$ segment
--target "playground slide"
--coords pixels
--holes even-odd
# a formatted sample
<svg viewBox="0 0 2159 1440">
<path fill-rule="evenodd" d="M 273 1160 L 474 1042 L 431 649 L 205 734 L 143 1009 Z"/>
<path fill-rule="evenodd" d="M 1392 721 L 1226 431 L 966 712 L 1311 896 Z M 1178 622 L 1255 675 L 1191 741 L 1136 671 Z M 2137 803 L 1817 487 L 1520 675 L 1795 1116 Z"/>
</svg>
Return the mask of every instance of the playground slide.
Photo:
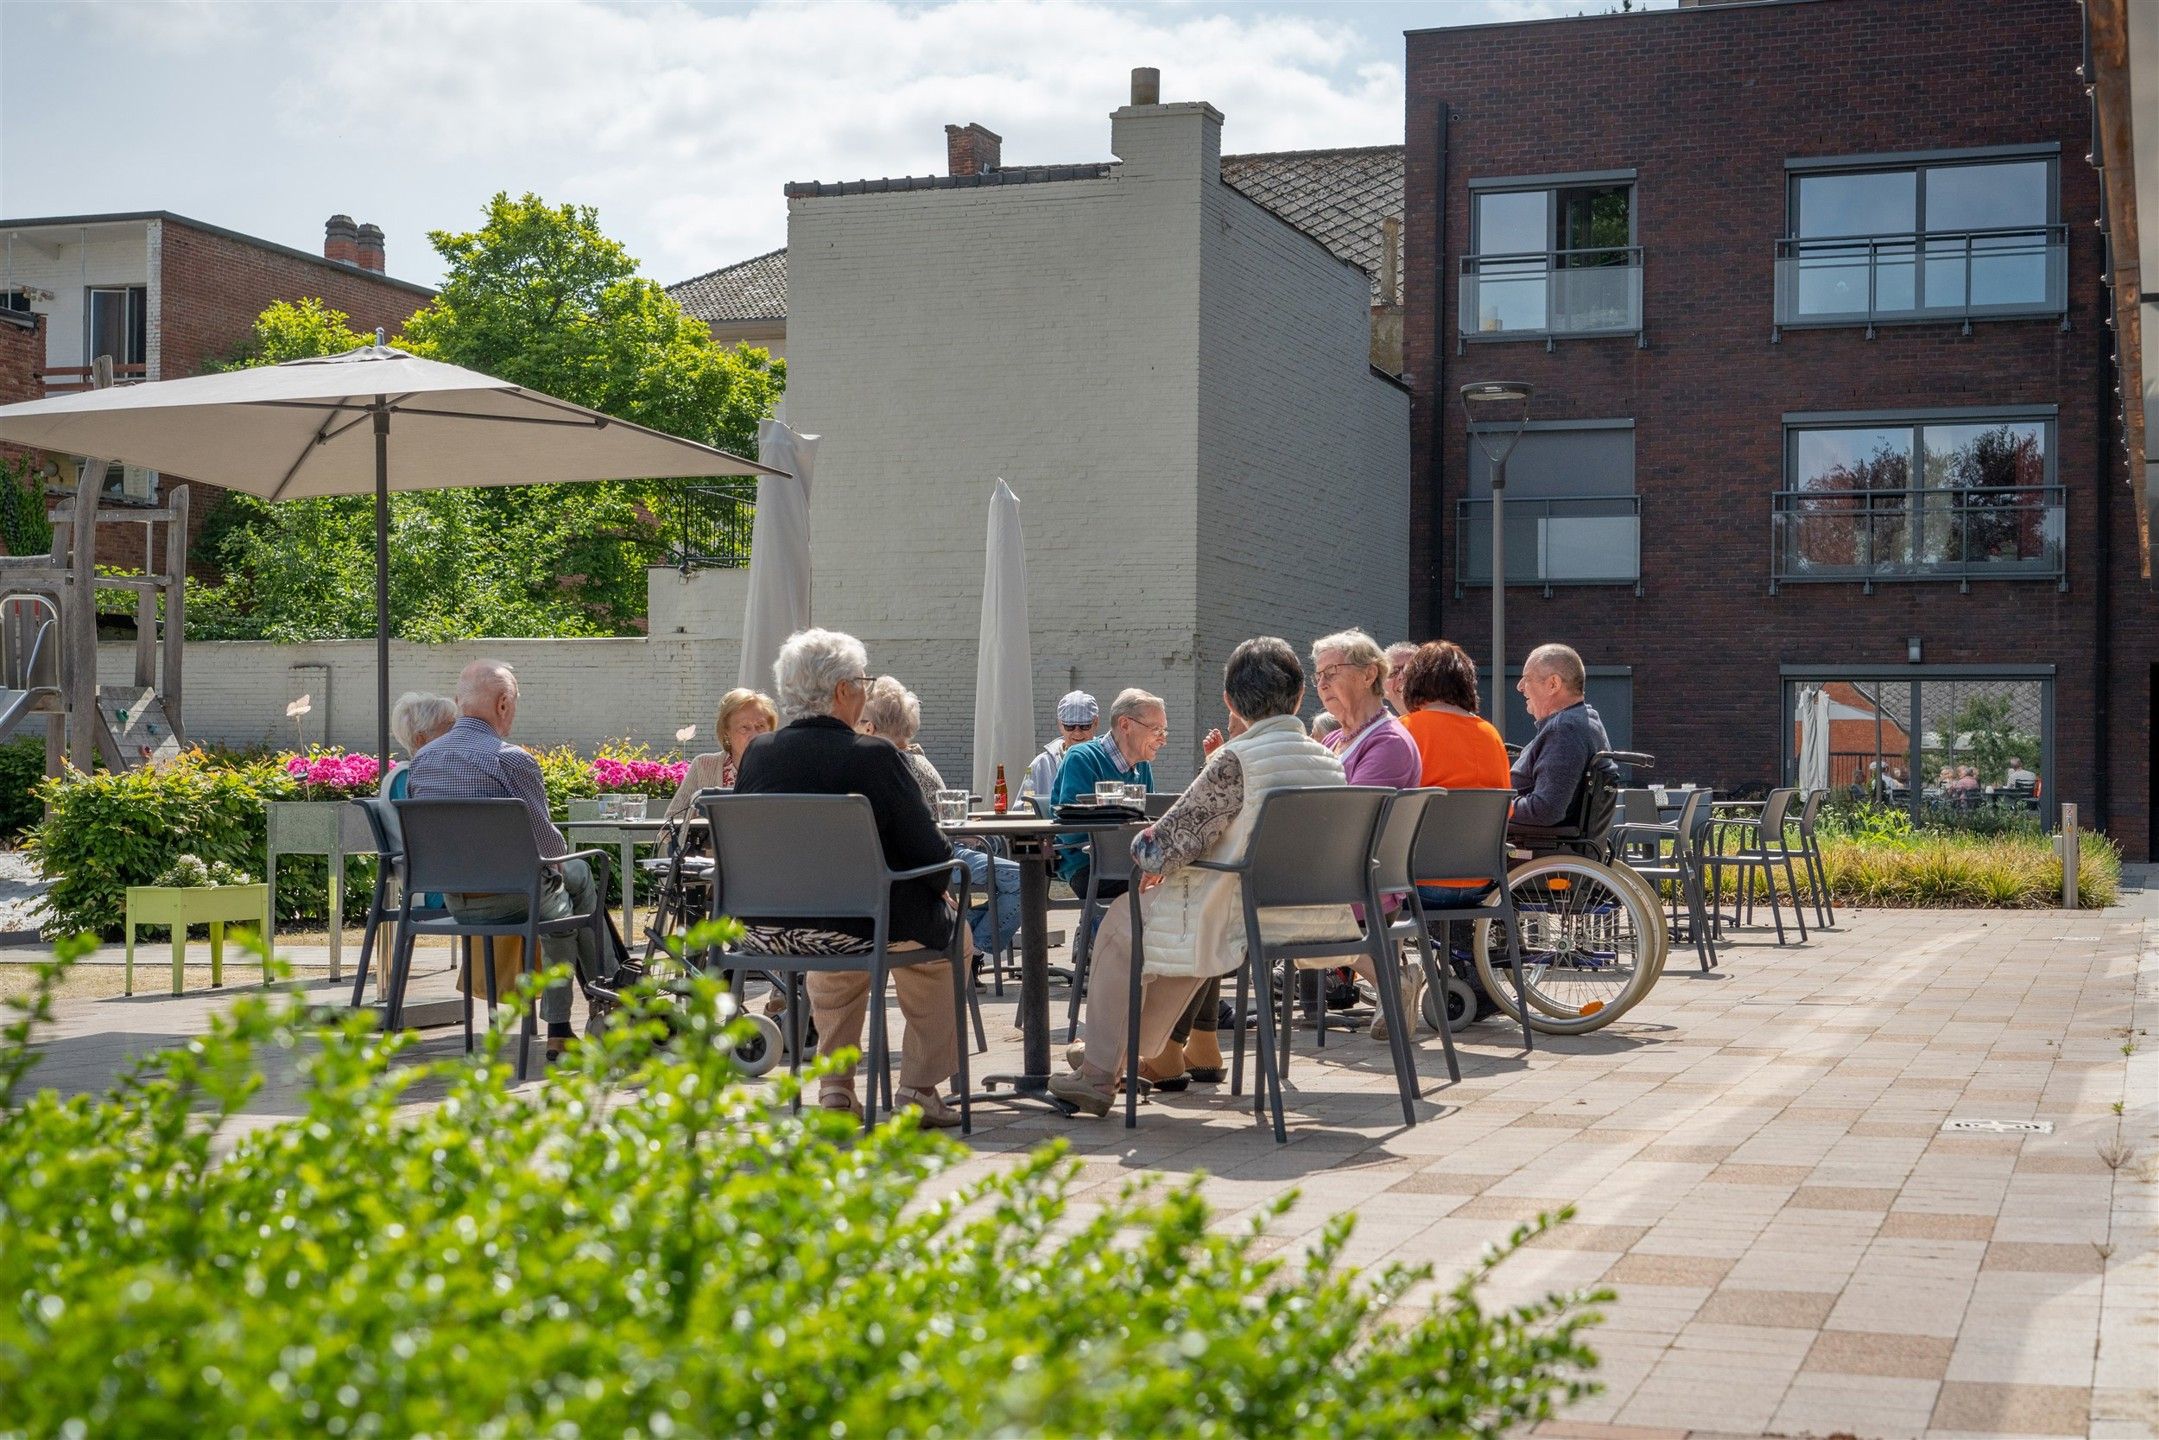
<svg viewBox="0 0 2159 1440">
<path fill-rule="evenodd" d="M 57 701 L 60 693 L 56 687 L 42 686 L 24 690 L 0 689 L 0 741 L 5 741 L 25 716 L 38 711 L 41 701 Z"/>
</svg>

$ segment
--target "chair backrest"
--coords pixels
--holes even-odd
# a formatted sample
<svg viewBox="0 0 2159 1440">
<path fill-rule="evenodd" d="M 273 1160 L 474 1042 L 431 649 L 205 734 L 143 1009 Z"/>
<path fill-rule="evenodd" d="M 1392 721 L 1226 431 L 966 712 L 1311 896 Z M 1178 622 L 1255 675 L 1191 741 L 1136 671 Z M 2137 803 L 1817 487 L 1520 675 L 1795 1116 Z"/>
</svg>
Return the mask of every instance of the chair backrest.
<svg viewBox="0 0 2159 1440">
<path fill-rule="evenodd" d="M 1798 816 L 1798 824 L 1803 836 L 1812 837 L 1819 813 L 1829 793 L 1825 790 L 1812 790 L 1807 793 Z"/>
<path fill-rule="evenodd" d="M 1361 903 L 1366 897 L 1374 844 L 1385 807 L 1397 792 L 1383 787 L 1318 786 L 1285 788 L 1264 794 L 1246 849 L 1245 897 L 1259 908 Z"/>
<path fill-rule="evenodd" d="M 1401 790 L 1387 808 L 1373 848 L 1377 890 L 1388 893 L 1408 891 L 1415 883 L 1411 863 L 1415 842 L 1429 802 L 1448 793 L 1440 788 Z"/>
<path fill-rule="evenodd" d="M 1130 848 L 1137 826 L 1106 830 L 1087 831 L 1090 870 L 1096 880 L 1130 882 L 1134 868 Z"/>
<path fill-rule="evenodd" d="M 412 892 L 483 894 L 526 894 L 535 886 L 541 860 L 525 804 L 513 798 L 479 799 L 402 800 L 394 802 L 405 848 L 405 882 Z"/>
<path fill-rule="evenodd" d="M 1451 789 L 1429 801 L 1418 832 L 1410 863 L 1413 875 L 1420 883 L 1459 880 L 1504 881 L 1507 865 L 1507 820 L 1515 792 L 1505 789 Z"/>
<path fill-rule="evenodd" d="M 1156 819 L 1167 813 L 1169 809 L 1181 796 L 1181 792 L 1148 792 L 1145 801 L 1145 812 L 1149 819 Z"/>
<path fill-rule="evenodd" d="M 1661 816 L 1654 792 L 1646 788 L 1631 787 L 1620 791 L 1620 820 L 1626 824 L 1661 824 Z"/>
<path fill-rule="evenodd" d="M 714 907 L 747 921 L 776 917 L 877 919 L 888 904 L 890 883 L 873 810 L 865 796 L 705 792 L 697 802 L 708 819 L 715 861 Z"/>
<path fill-rule="evenodd" d="M 1793 787 L 1781 787 L 1770 790 L 1763 804 L 1761 814 L 1760 837 L 1765 844 L 1781 836 L 1793 800 L 1798 792 Z"/>
<path fill-rule="evenodd" d="M 1686 791 L 1675 824 L 1679 838 L 1679 849 L 1690 852 L 1701 843 L 1700 831 L 1706 828 L 1710 815 L 1710 797 L 1712 792 L 1704 787 Z"/>
<path fill-rule="evenodd" d="M 394 802 L 380 797 L 356 797 L 353 803 L 360 808 L 369 825 L 378 855 L 393 860 L 402 855 L 403 849 L 402 829 Z"/>
</svg>

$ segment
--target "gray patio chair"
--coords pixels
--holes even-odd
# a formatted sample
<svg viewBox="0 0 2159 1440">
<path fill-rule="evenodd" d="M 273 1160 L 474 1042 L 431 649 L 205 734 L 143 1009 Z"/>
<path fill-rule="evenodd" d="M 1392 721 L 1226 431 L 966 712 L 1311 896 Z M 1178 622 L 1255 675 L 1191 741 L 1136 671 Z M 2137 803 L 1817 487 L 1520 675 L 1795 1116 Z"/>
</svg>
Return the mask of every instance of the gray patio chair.
<svg viewBox="0 0 2159 1440">
<path fill-rule="evenodd" d="M 887 981 L 893 964 L 889 936 L 891 892 L 894 884 L 950 872 L 959 906 L 944 956 L 951 971 L 957 1044 L 957 1077 L 963 1133 L 971 1131 L 968 1048 L 965 1042 L 973 983 L 966 966 L 964 933 L 969 881 L 965 866 L 954 859 L 904 871 L 888 869 L 870 803 L 860 795 L 705 793 L 698 798 L 712 833 L 715 865 L 712 914 L 749 922 L 784 918 L 791 921 L 854 920 L 872 923 L 870 950 L 853 954 L 771 953 L 730 948 L 714 952 L 706 967 L 726 972 L 759 971 L 783 979 L 786 994 L 785 1031 L 791 1071 L 800 1073 L 802 978 L 806 973 L 859 971 L 869 975 L 869 1041 L 865 1057 L 869 1078 L 863 1108 L 864 1130 L 875 1126 L 880 1091 L 890 1109 L 891 1087 L 886 1018 Z M 902 964 L 933 958 L 934 952 L 903 952 Z"/>
<path fill-rule="evenodd" d="M 377 797 L 355 798 L 368 823 L 376 846 L 377 867 L 353 991 L 352 1008 L 359 1008 L 364 1002 L 365 985 L 369 972 L 372 953 L 381 927 L 394 923 L 396 914 L 402 907 L 403 837 L 393 802 Z M 432 920 L 448 913 L 440 904 L 417 906 L 414 914 Z M 468 1009 L 467 1049 L 471 1049 L 470 1014 Z M 398 900 L 392 903 L 393 886 Z"/>
<path fill-rule="evenodd" d="M 1631 820 L 1614 827 L 1611 836 L 1614 847 L 1629 868 L 1654 885 L 1670 882 L 1676 890 L 1671 907 L 1675 922 L 1681 905 L 1686 907 L 1688 932 L 1704 974 L 1717 966 L 1711 911 L 1704 881 L 1702 846 L 1711 791 L 1699 789 L 1687 791 L 1679 813 L 1672 822 L 1635 823 Z"/>
<path fill-rule="evenodd" d="M 392 963 L 392 988 L 386 1025 L 393 1031 L 400 1027 L 414 944 L 420 936 L 440 935 L 460 939 L 468 976 L 464 1004 L 468 1045 L 472 1029 L 472 940 L 511 936 L 523 940 L 523 969 L 529 974 L 541 968 L 540 937 L 591 929 L 598 953 L 606 954 L 612 942 L 608 926 L 608 851 L 593 848 L 542 861 L 524 803 L 513 799 L 437 800 L 403 799 L 394 803 L 404 845 L 403 891 Z M 597 898 L 592 912 L 547 920 L 539 918 L 545 874 L 552 865 L 568 859 L 584 859 L 592 864 Z M 431 917 L 412 903 L 420 894 L 520 896 L 526 900 L 525 918 L 487 922 L 460 920 L 447 912 Z M 520 1082 L 528 1075 L 530 1041 L 535 1035 L 535 1003 L 524 1006 L 516 1069 Z M 480 965 L 490 1012 L 498 1001 L 491 954 Z M 576 975 L 579 989 L 587 990 L 594 976 Z"/>
<path fill-rule="evenodd" d="M 1438 1000 L 1440 1028 L 1445 1029 L 1445 965 L 1436 964 L 1430 940 L 1432 927 L 1484 920 L 1491 922 L 1494 942 L 1505 944 L 1518 998 L 1527 996 L 1519 944 L 1520 930 L 1508 881 L 1507 825 L 1514 794 L 1511 789 L 1449 789 L 1428 800 L 1410 858 L 1410 873 L 1422 885 L 1453 881 L 1478 881 L 1484 885 L 1478 905 L 1430 911 L 1412 889 L 1412 895 L 1428 989 Z M 1526 999 L 1519 1005 L 1525 1051 L 1534 1049 Z M 1447 1041 L 1451 1073 L 1455 1073 L 1451 1035 Z M 1445 957 L 1448 936 L 1441 931 L 1441 959 Z"/>
<path fill-rule="evenodd" d="M 1818 818 L 1828 795 L 1828 790 L 1816 790 L 1808 793 L 1796 819 L 1804 865 L 1808 875 L 1818 922 L 1825 927 L 1834 926 L 1836 922 L 1818 835 Z"/>
<path fill-rule="evenodd" d="M 1417 842 L 1429 819 L 1432 805 L 1448 796 L 1445 789 L 1433 788 L 1401 791 L 1388 808 L 1374 845 L 1373 896 L 1366 915 L 1385 915 L 1380 898 L 1390 894 L 1401 896 L 1393 921 L 1383 921 L 1386 949 L 1398 957 L 1400 943 L 1413 940 L 1419 948 L 1419 960 L 1427 985 L 1433 984 L 1434 967 L 1429 932 L 1422 917 L 1422 902 L 1415 893 L 1416 877 L 1413 863 Z M 1421 1094 L 1407 1028 L 1413 1017 L 1404 1014 L 1398 1029 L 1390 1022 L 1390 1040 L 1397 1052 L 1398 1079 L 1406 1077 L 1413 1093 Z M 1457 1053 L 1447 1025 L 1438 1026 L 1451 1081 L 1459 1083 L 1461 1076 Z"/>
<path fill-rule="evenodd" d="M 1135 878 L 1130 848 L 1137 827 L 1087 832 L 1090 858 L 1087 890 L 1082 896 L 1072 949 L 1072 975 L 1068 1004 L 1068 1044 L 1075 1039 L 1089 973 L 1093 933 L 1097 922 L 1118 897 L 1101 897 L 1102 882 L 1124 882 L 1129 890 Z"/>
<path fill-rule="evenodd" d="M 1394 1034 L 1403 1035 L 1398 977 L 1378 914 L 1370 910 L 1359 933 L 1339 939 L 1298 942 L 1267 941 L 1262 924 L 1263 911 L 1283 907 L 1362 905 L 1373 899 L 1374 848 L 1386 806 L 1397 792 L 1379 787 L 1320 786 L 1288 788 L 1265 794 L 1242 858 L 1232 862 L 1196 860 L 1194 866 L 1239 878 L 1248 959 L 1238 974 L 1231 1094 L 1241 1094 L 1247 990 L 1256 991 L 1261 1009 L 1257 1025 L 1258 1081 L 1255 1087 L 1255 1113 L 1264 1122 L 1271 1108 L 1275 1139 L 1287 1143 L 1282 1097 L 1282 1070 L 1275 1055 L 1275 965 L 1283 962 L 1286 976 L 1295 977 L 1296 961 L 1363 954 L 1373 957 L 1381 1007 Z M 1403 1096 L 1405 1121 L 1415 1123 L 1413 1079 Z M 1282 999 L 1286 1018 L 1291 986 L 1284 985 Z"/>
<path fill-rule="evenodd" d="M 1752 877 L 1758 869 L 1765 882 L 1779 945 L 1788 942 L 1782 921 L 1776 878 L 1777 866 L 1783 867 L 1801 942 L 1809 938 L 1792 862 L 1795 852 L 1787 842 L 1787 822 L 1797 790 L 1789 786 L 1771 789 L 1756 813 L 1720 818 L 1716 824 L 1715 852 L 1708 859 L 1710 872 L 1719 891 L 1723 871 L 1729 867 L 1736 872 L 1734 924 L 1750 923 L 1753 910 Z M 1736 850 L 1724 851 L 1724 839 L 1735 835 L 1740 843 Z"/>
</svg>

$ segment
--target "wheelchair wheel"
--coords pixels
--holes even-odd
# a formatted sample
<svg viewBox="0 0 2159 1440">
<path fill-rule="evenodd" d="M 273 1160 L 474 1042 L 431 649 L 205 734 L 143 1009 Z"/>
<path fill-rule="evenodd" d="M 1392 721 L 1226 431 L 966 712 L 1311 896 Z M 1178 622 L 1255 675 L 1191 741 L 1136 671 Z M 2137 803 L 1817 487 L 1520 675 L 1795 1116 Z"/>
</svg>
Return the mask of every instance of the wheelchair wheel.
<svg viewBox="0 0 2159 1440">
<path fill-rule="evenodd" d="M 1436 1031 L 1443 1022 L 1451 1033 L 1459 1035 L 1475 1020 L 1478 1008 L 1476 991 L 1468 982 L 1448 972 L 1439 991 L 1427 986 L 1423 992 L 1421 1009 L 1425 1025 Z"/>
<path fill-rule="evenodd" d="M 1599 862 L 1563 854 L 1540 857 L 1515 868 L 1508 879 L 1517 917 L 1530 1027 L 1545 1034 L 1583 1034 L 1610 1023 L 1646 995 L 1661 971 L 1659 909 L 1645 898 L 1641 886 Z M 1519 1024 L 1522 1008 L 1507 959 L 1505 941 L 1492 922 L 1479 922 L 1472 950 L 1479 978 L 1499 1010 Z"/>
<path fill-rule="evenodd" d="M 753 1013 L 748 1018 L 753 1027 L 753 1033 L 735 1047 L 734 1056 L 743 1073 L 753 1077 L 768 1074 L 780 1061 L 783 1054 L 782 1027 L 770 1017 Z"/>
<path fill-rule="evenodd" d="M 1616 879 L 1632 888 L 1641 902 L 1645 913 L 1653 920 L 1653 929 L 1651 954 L 1656 974 L 1661 976 L 1669 951 L 1670 937 L 1664 897 L 1654 885 L 1624 863 L 1610 863 L 1606 867 Z"/>
</svg>

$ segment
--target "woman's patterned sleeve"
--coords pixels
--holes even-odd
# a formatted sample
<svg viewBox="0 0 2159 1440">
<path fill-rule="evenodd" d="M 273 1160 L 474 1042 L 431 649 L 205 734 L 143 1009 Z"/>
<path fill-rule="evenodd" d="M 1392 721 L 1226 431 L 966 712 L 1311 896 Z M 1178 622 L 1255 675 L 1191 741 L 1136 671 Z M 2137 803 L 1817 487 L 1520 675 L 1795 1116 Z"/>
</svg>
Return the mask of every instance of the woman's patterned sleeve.
<svg viewBox="0 0 2159 1440">
<path fill-rule="evenodd" d="M 1242 805 L 1244 789 L 1239 755 L 1226 747 L 1217 751 L 1196 779 L 1160 819 L 1133 838 L 1132 853 L 1136 867 L 1148 873 L 1167 874 L 1203 856 L 1228 827 Z"/>
</svg>

